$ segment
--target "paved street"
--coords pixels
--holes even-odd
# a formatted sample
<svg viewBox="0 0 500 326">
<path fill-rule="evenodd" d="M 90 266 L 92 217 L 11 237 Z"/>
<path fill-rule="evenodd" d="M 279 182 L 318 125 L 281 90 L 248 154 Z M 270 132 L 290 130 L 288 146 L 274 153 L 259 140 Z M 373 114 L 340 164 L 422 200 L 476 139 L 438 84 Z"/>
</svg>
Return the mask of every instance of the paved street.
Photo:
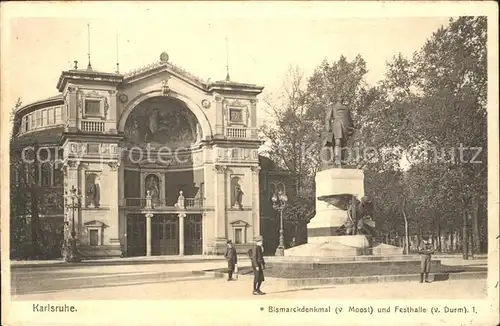
<svg viewBox="0 0 500 326">
<path fill-rule="evenodd" d="M 240 276 L 239 281 L 231 282 L 213 276 L 191 272 L 207 269 L 221 268 L 225 266 L 225 262 L 205 262 L 199 263 L 164 264 L 117 266 L 87 266 L 78 268 L 46 267 L 12 269 L 12 291 L 14 300 L 89 300 L 95 298 L 102 300 L 111 299 L 154 299 L 238 299 L 255 298 L 251 294 L 252 280 L 251 276 Z M 268 278 L 261 288 L 267 293 L 266 298 L 286 298 L 290 299 L 307 298 L 336 298 L 385 299 L 444 298 L 465 299 L 482 298 L 486 296 L 486 279 L 454 280 L 422 284 L 414 282 L 405 282 L 347 285 L 338 285 L 295 287 L 288 286 L 283 280 Z"/>
<path fill-rule="evenodd" d="M 12 293 L 14 297 L 30 294 L 37 294 L 44 298 L 59 298 L 60 291 L 67 290 L 77 290 L 85 292 L 102 288 L 106 289 L 141 284 L 152 284 L 174 282 L 184 279 L 195 280 L 210 278 L 214 278 L 214 275 L 206 276 L 193 274 L 192 271 L 200 271 L 206 269 L 222 268 L 227 265 L 223 260 L 215 262 L 187 263 L 152 264 L 136 265 L 92 266 L 70 267 L 58 266 L 11 269 Z"/>
</svg>

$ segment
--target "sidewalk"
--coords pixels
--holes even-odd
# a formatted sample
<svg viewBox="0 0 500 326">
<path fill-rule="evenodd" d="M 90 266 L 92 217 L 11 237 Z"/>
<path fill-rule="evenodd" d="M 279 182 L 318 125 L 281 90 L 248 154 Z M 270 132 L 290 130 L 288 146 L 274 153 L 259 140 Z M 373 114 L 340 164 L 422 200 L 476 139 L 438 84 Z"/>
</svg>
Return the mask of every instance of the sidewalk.
<svg viewBox="0 0 500 326">
<path fill-rule="evenodd" d="M 167 264 L 215 261 L 226 261 L 222 255 L 207 255 L 173 256 L 168 256 L 148 256 L 116 258 L 88 259 L 78 263 L 68 263 L 61 259 L 57 260 L 35 260 L 19 261 L 11 260 L 11 268 L 25 268 L 48 267 L 62 266 L 67 267 L 90 266 L 102 266 L 125 265 L 158 264 Z M 461 254 L 435 254 L 432 259 L 440 259 L 444 265 L 463 265 L 486 264 L 487 260 L 487 254 L 476 255 L 473 259 L 463 260 Z M 244 255 L 240 255 L 239 260 L 248 262 L 249 258 Z M 272 255 L 264 258 L 266 259 L 273 260 Z"/>
<path fill-rule="evenodd" d="M 224 256 L 204 255 L 194 255 L 192 256 L 147 256 L 135 257 L 113 258 L 107 258 L 83 260 L 78 263 L 68 263 L 61 259 L 59 260 L 44 260 L 22 261 L 11 261 L 11 268 L 15 269 L 20 268 L 54 267 L 58 266 L 65 267 L 92 266 L 103 266 L 126 265 L 166 264 L 194 263 L 213 262 L 221 262 L 225 261 Z M 249 257 L 242 257 L 238 260 L 244 261 L 249 260 Z"/>
</svg>

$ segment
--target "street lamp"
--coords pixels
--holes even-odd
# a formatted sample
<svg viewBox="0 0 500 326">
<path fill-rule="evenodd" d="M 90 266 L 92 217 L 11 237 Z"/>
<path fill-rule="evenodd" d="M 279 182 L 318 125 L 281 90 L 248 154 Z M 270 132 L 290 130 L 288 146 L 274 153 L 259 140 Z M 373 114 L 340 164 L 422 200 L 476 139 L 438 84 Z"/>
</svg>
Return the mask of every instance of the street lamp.
<svg viewBox="0 0 500 326">
<path fill-rule="evenodd" d="M 80 209 L 81 203 L 81 196 L 79 191 L 73 185 L 69 192 L 69 195 L 66 191 L 66 208 L 71 209 L 72 213 L 72 218 L 71 241 L 71 252 L 69 257 L 65 257 L 67 262 L 79 262 L 80 258 L 77 250 L 76 241 L 75 217 L 75 210 Z"/>
<path fill-rule="evenodd" d="M 284 240 L 283 217 L 283 211 L 286 205 L 288 199 L 286 195 L 282 192 L 280 190 L 277 197 L 274 193 L 271 199 L 272 199 L 273 208 L 278 211 L 279 211 L 280 215 L 280 226 L 279 235 L 280 233 L 279 240 L 279 244 L 275 254 L 277 256 L 284 256 L 284 251 L 285 247 Z"/>
</svg>

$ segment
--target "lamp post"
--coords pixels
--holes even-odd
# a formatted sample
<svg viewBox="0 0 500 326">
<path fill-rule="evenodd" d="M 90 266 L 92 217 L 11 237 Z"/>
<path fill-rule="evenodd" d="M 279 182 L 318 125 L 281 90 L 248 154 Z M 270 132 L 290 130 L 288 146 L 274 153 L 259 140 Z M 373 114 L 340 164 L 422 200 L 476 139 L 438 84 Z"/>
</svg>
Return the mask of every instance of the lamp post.
<svg viewBox="0 0 500 326">
<path fill-rule="evenodd" d="M 72 215 L 71 238 L 71 249 L 70 256 L 65 258 L 67 262 L 79 262 L 80 258 L 77 250 L 76 241 L 75 217 L 75 211 L 79 209 L 81 204 L 81 196 L 79 192 L 73 185 L 69 192 L 69 195 L 66 191 L 66 208 L 71 209 Z"/>
<path fill-rule="evenodd" d="M 279 245 L 278 246 L 275 253 L 276 256 L 284 256 L 284 251 L 285 247 L 284 240 L 283 217 L 283 211 L 286 205 L 288 199 L 286 195 L 282 192 L 280 190 L 277 197 L 275 193 L 271 199 L 272 199 L 273 207 L 275 210 L 279 211 L 280 215 Z"/>
</svg>

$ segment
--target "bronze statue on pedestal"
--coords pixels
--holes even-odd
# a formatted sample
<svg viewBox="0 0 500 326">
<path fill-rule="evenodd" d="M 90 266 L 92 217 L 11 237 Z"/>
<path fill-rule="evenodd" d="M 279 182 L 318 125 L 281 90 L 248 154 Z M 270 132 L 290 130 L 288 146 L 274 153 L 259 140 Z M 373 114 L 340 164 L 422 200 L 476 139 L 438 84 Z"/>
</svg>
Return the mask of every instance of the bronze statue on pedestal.
<svg viewBox="0 0 500 326">
<path fill-rule="evenodd" d="M 322 156 L 321 156 L 323 169 L 332 167 L 332 162 L 333 160 L 333 165 L 340 168 L 345 161 L 346 157 L 344 147 L 346 146 L 348 139 L 354 134 L 354 125 L 349 108 L 345 105 L 338 101 L 335 105 L 330 107 L 327 111 L 325 119 L 325 128 L 323 133 Z M 325 158 L 325 149 L 331 148 L 333 146 L 333 157 Z"/>
</svg>

